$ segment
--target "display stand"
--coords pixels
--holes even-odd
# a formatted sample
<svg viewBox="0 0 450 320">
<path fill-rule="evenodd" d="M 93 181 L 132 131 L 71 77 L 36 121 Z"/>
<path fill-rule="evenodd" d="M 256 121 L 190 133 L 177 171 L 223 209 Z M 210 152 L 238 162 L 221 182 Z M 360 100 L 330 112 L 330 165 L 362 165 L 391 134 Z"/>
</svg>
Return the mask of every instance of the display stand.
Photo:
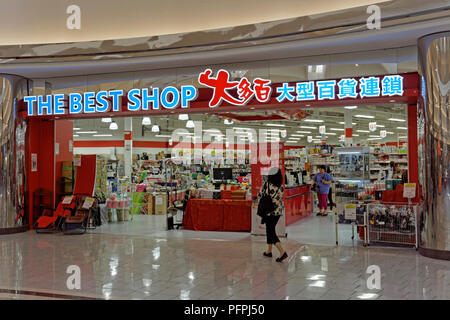
<svg viewBox="0 0 450 320">
<path fill-rule="evenodd" d="M 351 224 L 352 228 L 352 235 L 351 239 L 354 240 L 355 236 L 355 227 L 363 227 L 364 233 L 363 246 L 367 246 L 369 242 L 368 239 L 368 231 L 366 203 L 362 201 L 352 201 L 345 205 L 344 214 L 335 213 L 335 227 L 336 241 L 336 245 L 339 245 L 339 237 L 338 224 Z"/>
</svg>

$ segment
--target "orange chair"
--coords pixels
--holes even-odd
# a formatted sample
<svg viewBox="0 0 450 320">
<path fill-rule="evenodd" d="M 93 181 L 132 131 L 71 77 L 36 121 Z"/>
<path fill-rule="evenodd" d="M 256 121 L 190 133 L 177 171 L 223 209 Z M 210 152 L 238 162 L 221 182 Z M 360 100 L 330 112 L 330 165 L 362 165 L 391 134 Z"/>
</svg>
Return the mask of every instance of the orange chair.
<svg viewBox="0 0 450 320">
<path fill-rule="evenodd" d="M 34 226 L 37 233 L 54 233 L 60 231 L 61 227 L 65 220 L 75 212 L 77 203 L 77 199 L 76 196 L 70 196 L 72 198 L 69 203 L 63 203 L 69 200 L 69 196 L 67 196 L 60 202 L 56 210 L 52 210 L 46 209 L 43 216 L 39 217 Z M 48 215 L 48 211 L 52 211 L 52 215 Z"/>
</svg>

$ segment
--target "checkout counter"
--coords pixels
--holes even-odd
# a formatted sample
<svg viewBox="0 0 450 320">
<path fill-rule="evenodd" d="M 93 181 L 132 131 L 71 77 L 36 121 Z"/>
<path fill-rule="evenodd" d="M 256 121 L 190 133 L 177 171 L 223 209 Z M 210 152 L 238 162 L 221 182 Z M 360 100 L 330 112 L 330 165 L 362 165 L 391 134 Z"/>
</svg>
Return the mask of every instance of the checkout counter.
<svg viewBox="0 0 450 320">
<path fill-rule="evenodd" d="M 286 174 L 284 198 L 285 216 L 286 227 L 306 217 L 310 216 L 313 212 L 313 195 L 311 191 L 311 187 L 309 181 L 306 180 L 307 178 L 306 172 L 294 172 Z"/>
</svg>

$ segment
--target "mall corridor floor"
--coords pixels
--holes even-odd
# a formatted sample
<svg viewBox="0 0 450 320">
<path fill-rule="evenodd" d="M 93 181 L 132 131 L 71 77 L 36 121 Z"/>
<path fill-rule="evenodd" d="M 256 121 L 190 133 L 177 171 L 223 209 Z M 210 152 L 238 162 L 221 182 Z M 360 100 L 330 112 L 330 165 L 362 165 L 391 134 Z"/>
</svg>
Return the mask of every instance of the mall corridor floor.
<svg viewBox="0 0 450 320">
<path fill-rule="evenodd" d="M 262 256 L 266 246 L 263 238 L 243 234 L 235 240 L 228 236 L 220 240 L 220 233 L 214 240 L 180 236 L 170 237 L 89 233 L 83 235 L 39 234 L 30 231 L 25 233 L 0 236 L 0 299 L 204 299 L 334 299 L 450 299 L 450 263 L 421 256 L 413 249 L 346 247 L 307 245 L 291 239 L 282 241 L 290 255 L 283 263 L 275 263 L 276 250 L 272 259 Z M 371 287 L 376 283 L 367 271 L 368 266 L 379 266 L 381 273 L 379 289 Z M 79 267 L 81 287 L 70 290 L 67 285 L 75 284 L 74 273 L 67 273 L 70 266 Z M 185 231 L 177 230 L 172 232 L 182 236 Z"/>
</svg>

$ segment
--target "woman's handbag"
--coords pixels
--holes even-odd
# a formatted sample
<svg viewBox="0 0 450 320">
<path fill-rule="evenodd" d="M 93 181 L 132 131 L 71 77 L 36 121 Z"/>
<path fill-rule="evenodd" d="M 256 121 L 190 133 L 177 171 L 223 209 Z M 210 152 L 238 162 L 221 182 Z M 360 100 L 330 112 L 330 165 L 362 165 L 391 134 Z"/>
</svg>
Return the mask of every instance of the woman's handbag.
<svg viewBox="0 0 450 320">
<path fill-rule="evenodd" d="M 272 199 L 269 194 L 269 184 L 267 181 L 267 191 L 261 198 L 258 205 L 257 215 L 264 219 L 264 218 L 268 216 L 268 214 L 275 211 L 275 206 Z"/>
</svg>

